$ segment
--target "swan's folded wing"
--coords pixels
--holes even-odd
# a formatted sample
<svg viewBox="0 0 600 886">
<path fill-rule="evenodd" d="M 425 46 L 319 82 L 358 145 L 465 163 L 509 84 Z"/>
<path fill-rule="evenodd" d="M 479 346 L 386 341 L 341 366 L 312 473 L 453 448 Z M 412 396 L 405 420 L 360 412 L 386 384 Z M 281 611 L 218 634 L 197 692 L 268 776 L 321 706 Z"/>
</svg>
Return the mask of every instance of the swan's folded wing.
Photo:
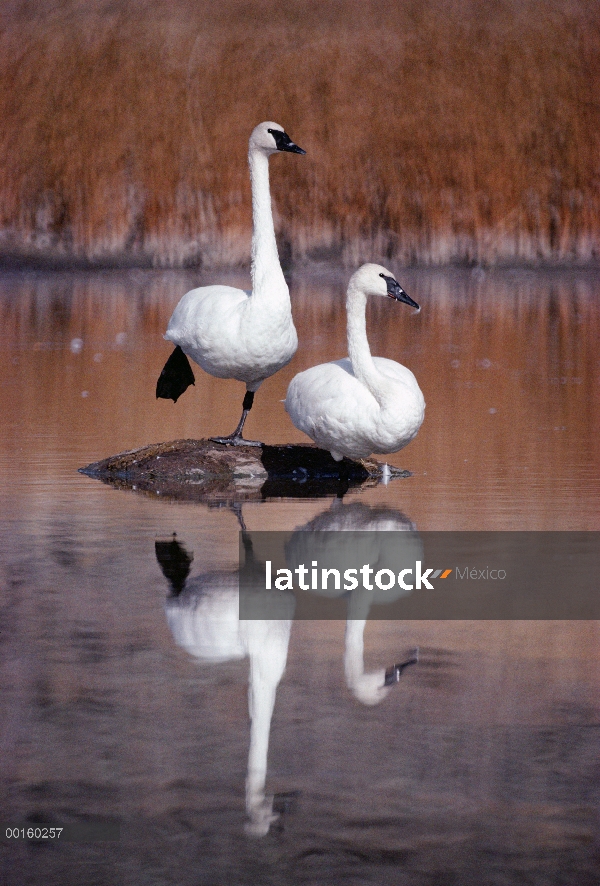
<svg viewBox="0 0 600 886">
<path fill-rule="evenodd" d="M 418 383 L 416 378 L 412 371 L 405 366 L 387 358 L 379 357 L 374 357 L 374 362 L 378 370 L 385 376 L 393 380 L 401 382 L 411 387 L 418 388 Z"/>
<path fill-rule="evenodd" d="M 326 446 L 350 432 L 355 433 L 357 424 L 361 424 L 361 417 L 378 405 L 369 391 L 353 377 L 350 361 L 346 359 L 310 368 L 296 376 L 289 385 L 285 406 L 295 426 L 320 444 Z"/>
</svg>

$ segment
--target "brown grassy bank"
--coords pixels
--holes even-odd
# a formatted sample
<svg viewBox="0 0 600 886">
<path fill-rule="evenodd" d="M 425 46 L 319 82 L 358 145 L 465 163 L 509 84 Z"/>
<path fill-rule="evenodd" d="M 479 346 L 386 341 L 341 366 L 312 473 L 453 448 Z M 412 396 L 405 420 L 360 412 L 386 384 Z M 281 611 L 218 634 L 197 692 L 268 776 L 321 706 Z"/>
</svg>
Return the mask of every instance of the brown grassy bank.
<svg viewBox="0 0 600 886">
<path fill-rule="evenodd" d="M 307 157 L 275 157 L 271 164 L 273 194 L 283 256 L 297 260 L 331 257 L 350 266 L 374 257 L 411 263 L 480 262 L 589 262 L 600 258 L 600 8 L 595 0 L 405 0 L 301 0 L 285 3 L 280 0 L 169 0 L 111 3 L 100 0 L 22 3 L 18 0 L 0 9 L 0 250 L 1 254 L 178 266 L 200 264 L 207 267 L 248 262 L 250 231 L 250 196 L 246 160 L 248 132 L 260 119 L 278 120 L 308 152 Z"/>
</svg>

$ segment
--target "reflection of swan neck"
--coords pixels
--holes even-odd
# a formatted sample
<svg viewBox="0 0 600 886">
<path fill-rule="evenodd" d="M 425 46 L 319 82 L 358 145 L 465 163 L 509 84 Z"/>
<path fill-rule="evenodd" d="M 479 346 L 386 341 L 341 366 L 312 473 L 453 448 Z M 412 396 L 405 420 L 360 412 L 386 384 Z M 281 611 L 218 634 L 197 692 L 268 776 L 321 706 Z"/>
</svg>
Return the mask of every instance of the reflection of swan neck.
<svg viewBox="0 0 600 886">
<path fill-rule="evenodd" d="M 364 631 L 366 620 L 360 620 L 348 620 L 346 624 L 344 663 L 346 680 L 349 688 L 360 702 L 366 705 L 375 705 L 382 701 L 387 695 L 389 690 L 384 686 L 385 676 L 385 670 L 364 674 Z"/>
<path fill-rule="evenodd" d="M 368 389 L 381 406 L 389 388 L 387 381 L 376 368 L 371 354 L 366 331 L 366 309 L 367 295 L 363 290 L 351 281 L 348 289 L 346 306 L 347 310 L 347 331 L 349 355 L 355 377 Z"/>
<path fill-rule="evenodd" d="M 272 810 L 272 798 L 265 797 L 265 788 L 271 720 L 275 702 L 277 687 L 285 669 L 291 624 L 290 620 L 249 622 L 248 649 L 250 660 L 249 689 L 248 693 L 251 728 L 246 787 L 246 807 L 250 820 L 246 828 L 247 833 L 261 837 L 267 833 L 272 822 L 278 817 Z"/>
<path fill-rule="evenodd" d="M 279 261 L 273 220 L 269 181 L 269 159 L 262 151 L 251 147 L 249 151 L 249 162 L 252 193 L 252 208 L 253 226 L 251 260 L 251 267 L 253 296 L 269 295 L 269 287 L 279 284 L 278 288 L 287 291 L 287 287 Z"/>
<path fill-rule="evenodd" d="M 272 822 L 277 818 L 272 809 L 272 799 L 265 797 L 265 789 L 270 729 L 278 679 L 281 675 L 276 672 L 270 681 L 263 678 L 257 673 L 255 663 L 251 658 L 249 690 L 249 710 L 251 721 L 251 729 L 246 786 L 246 809 L 250 820 L 246 827 L 247 833 L 257 836 L 264 836 L 268 831 Z"/>
<path fill-rule="evenodd" d="M 344 659 L 345 673 L 348 685 L 352 688 L 364 671 L 363 654 L 364 656 L 364 636 L 365 620 L 347 620 L 346 625 L 345 646 Z"/>
</svg>

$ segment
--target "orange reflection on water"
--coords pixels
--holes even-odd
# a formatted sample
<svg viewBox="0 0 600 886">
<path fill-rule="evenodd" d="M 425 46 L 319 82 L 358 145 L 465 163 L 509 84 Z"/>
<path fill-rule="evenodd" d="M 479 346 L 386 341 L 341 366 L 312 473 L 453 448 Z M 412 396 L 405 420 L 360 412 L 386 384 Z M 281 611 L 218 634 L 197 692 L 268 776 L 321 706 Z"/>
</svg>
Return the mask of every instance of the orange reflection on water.
<svg viewBox="0 0 600 886">
<path fill-rule="evenodd" d="M 389 461 L 413 472 L 414 477 L 385 489 L 386 500 L 401 506 L 422 529 L 600 529 L 598 367 L 599 313 L 595 296 L 599 280 L 590 272 L 410 271 L 397 272 L 406 290 L 423 306 L 420 314 L 383 300 L 369 304 L 368 325 L 372 352 L 404 363 L 414 371 L 427 399 L 426 419 L 415 441 Z M 209 282 L 192 273 L 108 272 L 93 274 L 9 274 L 0 279 L 0 307 L 5 343 L 2 353 L 0 404 L 4 418 L 0 450 L 15 479 L 48 484 L 56 474 L 71 476 L 83 464 L 151 442 L 229 432 L 237 421 L 244 389 L 240 383 L 214 379 L 197 368 L 196 383 L 177 404 L 155 399 L 156 378 L 172 346 L 161 338 L 171 311 L 180 296 L 195 284 Z M 268 443 L 301 442 L 306 438 L 291 425 L 281 403 L 291 376 L 308 366 L 345 355 L 344 274 L 314 272 L 292 275 L 290 287 L 300 346 L 290 365 L 262 385 L 247 424 L 247 433 Z M 233 273 L 222 281 L 248 287 L 246 275 Z M 368 500 L 380 500 L 383 490 L 366 493 Z"/>
</svg>

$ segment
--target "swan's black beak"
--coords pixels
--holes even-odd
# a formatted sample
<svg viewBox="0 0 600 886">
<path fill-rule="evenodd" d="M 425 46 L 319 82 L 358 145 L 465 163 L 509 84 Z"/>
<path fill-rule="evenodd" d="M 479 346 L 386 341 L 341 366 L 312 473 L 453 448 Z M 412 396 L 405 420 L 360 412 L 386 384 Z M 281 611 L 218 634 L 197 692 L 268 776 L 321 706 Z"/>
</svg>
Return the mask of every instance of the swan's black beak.
<svg viewBox="0 0 600 886">
<path fill-rule="evenodd" d="M 278 150 L 300 154 L 306 154 L 306 151 L 301 148 L 292 141 L 286 132 L 273 129 L 269 131 L 275 140 L 276 144 Z"/>
<path fill-rule="evenodd" d="M 395 278 L 381 274 L 381 275 L 385 280 L 387 288 L 387 294 L 389 297 L 415 308 L 420 311 L 420 307 L 402 288 Z"/>
<path fill-rule="evenodd" d="M 305 155 L 306 151 L 291 141 L 283 150 L 294 153 Z"/>
</svg>

